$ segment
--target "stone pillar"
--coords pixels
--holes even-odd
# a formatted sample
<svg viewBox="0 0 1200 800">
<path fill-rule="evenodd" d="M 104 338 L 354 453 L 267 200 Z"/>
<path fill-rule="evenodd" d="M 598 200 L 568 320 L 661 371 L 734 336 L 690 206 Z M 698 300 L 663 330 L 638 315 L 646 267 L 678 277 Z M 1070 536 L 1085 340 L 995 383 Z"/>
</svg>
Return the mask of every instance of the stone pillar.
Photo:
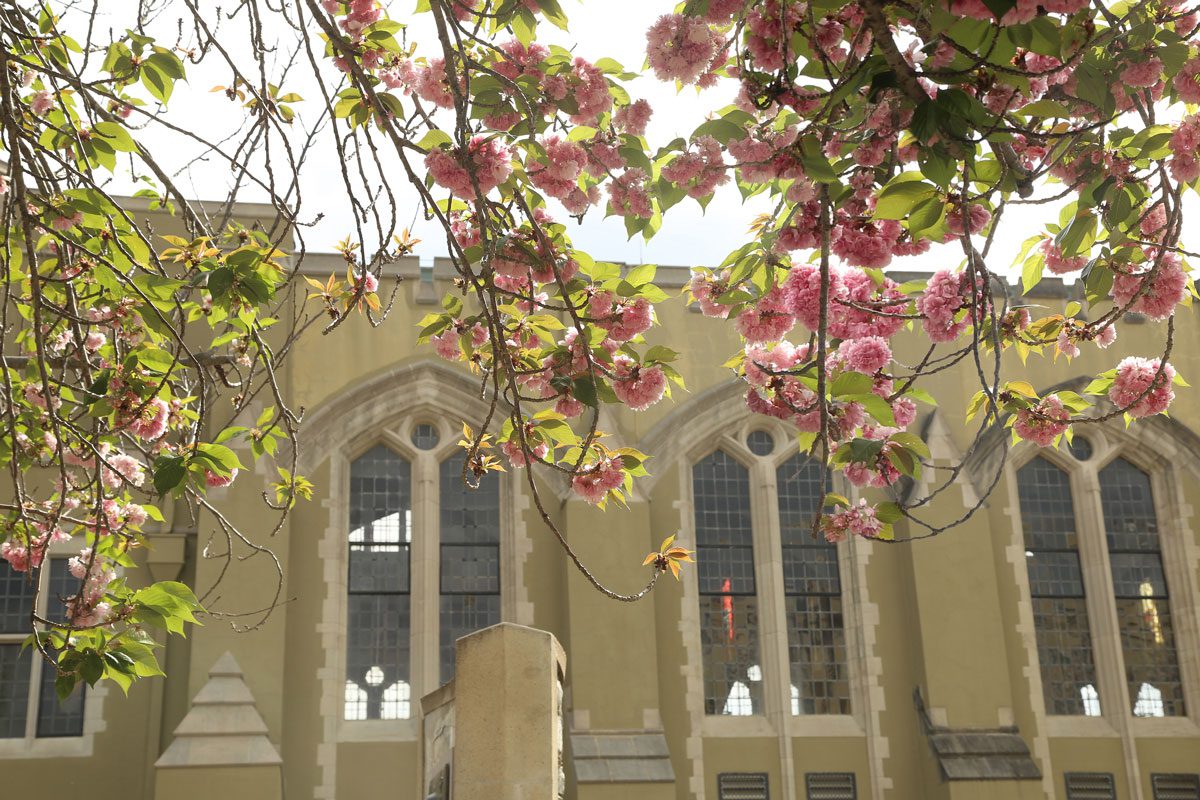
<svg viewBox="0 0 1200 800">
<path fill-rule="evenodd" d="M 454 800 L 558 800 L 563 794 L 562 731 L 562 681 L 566 662 L 562 648 L 551 633 L 503 622 L 459 639 L 456 646 L 456 674 L 453 691 L 453 755 L 451 793 Z"/>
<path fill-rule="evenodd" d="M 282 800 L 281 757 L 267 737 L 267 727 L 243 678 L 242 670 L 230 653 L 226 652 L 209 671 L 209 680 L 196 696 L 189 711 L 174 732 L 174 739 L 156 763 L 155 797 L 161 800 L 208 800 L 214 798 L 252 797 L 256 800 Z"/>
</svg>

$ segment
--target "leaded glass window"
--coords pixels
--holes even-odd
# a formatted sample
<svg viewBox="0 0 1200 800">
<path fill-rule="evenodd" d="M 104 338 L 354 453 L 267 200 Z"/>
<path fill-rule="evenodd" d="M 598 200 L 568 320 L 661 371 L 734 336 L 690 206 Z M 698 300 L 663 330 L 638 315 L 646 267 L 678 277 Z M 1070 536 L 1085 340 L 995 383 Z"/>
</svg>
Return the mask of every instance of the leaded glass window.
<svg viewBox="0 0 1200 800">
<path fill-rule="evenodd" d="M 1099 472 L 1100 492 L 1129 697 L 1134 716 L 1181 716 L 1186 714 L 1167 583 L 1165 578 L 1154 499 L 1149 476 L 1127 460 L 1118 458 Z"/>
<path fill-rule="evenodd" d="M 410 716 L 410 629 L 411 607 L 410 552 L 412 540 L 411 464 L 383 445 L 378 445 L 351 463 L 348 577 L 348 600 L 345 719 L 396 719 Z"/>
<path fill-rule="evenodd" d="M 725 452 L 718 450 L 693 466 L 693 483 L 700 612 L 700 628 L 706 714 L 745 715 L 762 713 L 762 677 L 759 641 L 759 611 L 756 590 L 749 473 L 746 468 Z"/>
<path fill-rule="evenodd" d="M 36 728 L 36 736 L 40 738 L 81 736 L 83 732 L 85 689 L 82 683 L 64 700 L 60 701 L 55 691 L 56 671 L 43 662 L 40 671 L 40 687 Z M 78 593 L 81 582 L 70 574 L 66 558 L 55 558 L 50 561 L 46 598 L 50 619 L 63 619 L 67 613 L 63 600 Z M 34 654 L 31 648 L 26 655 Z"/>
<path fill-rule="evenodd" d="M 456 453 L 440 464 L 440 622 L 439 627 L 440 673 L 443 683 L 453 677 L 456 638 L 500 622 L 500 533 L 499 510 L 500 481 L 497 473 L 489 473 L 482 478 L 477 488 L 469 488 L 462 479 L 464 456 Z"/>
<path fill-rule="evenodd" d="M 32 735 L 38 738 L 77 737 L 83 734 L 85 691 L 81 684 L 65 701 L 59 701 L 54 688 L 57 672 L 32 648 L 21 649 L 27 634 L 35 596 L 34 587 L 25 575 L 0 566 L 0 738 L 21 738 Z M 77 593 L 80 583 L 70 575 L 65 558 L 52 558 L 38 574 L 43 583 L 38 607 L 52 618 L 62 618 L 65 612 L 62 600 Z M 35 705 L 33 687 L 36 683 L 39 689 Z"/>
<path fill-rule="evenodd" d="M 1048 714 L 1099 716 L 1100 705 L 1087 607 L 1077 542 L 1076 520 L 1068 474 L 1043 457 L 1035 457 L 1018 471 L 1017 481 L 1026 558 L 1045 704 Z"/>
<path fill-rule="evenodd" d="M 849 714 L 850 708 L 848 662 L 844 626 L 842 590 L 839 571 L 837 547 L 820 536 L 814 538 L 812 524 L 820 509 L 822 469 L 819 463 L 798 453 L 780 465 L 776 472 L 791 685 L 793 693 L 792 710 L 794 714 Z"/>
</svg>

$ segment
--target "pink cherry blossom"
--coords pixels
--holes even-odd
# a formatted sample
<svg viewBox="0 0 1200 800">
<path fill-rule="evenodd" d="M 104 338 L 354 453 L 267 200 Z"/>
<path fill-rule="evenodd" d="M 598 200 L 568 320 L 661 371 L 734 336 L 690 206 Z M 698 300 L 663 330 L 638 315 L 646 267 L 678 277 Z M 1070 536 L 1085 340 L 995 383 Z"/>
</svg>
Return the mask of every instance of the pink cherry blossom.
<svg viewBox="0 0 1200 800">
<path fill-rule="evenodd" d="M 572 93 L 578 109 L 570 118 L 575 125 L 595 126 L 601 114 L 610 110 L 613 102 L 606 79 L 602 71 L 583 58 L 575 57 L 572 66 Z"/>
<path fill-rule="evenodd" d="M 893 415 L 897 424 L 900 429 L 906 428 L 915 420 L 917 413 L 916 403 L 911 398 L 905 397 L 901 397 L 892 402 L 892 407 Z"/>
<path fill-rule="evenodd" d="M 660 366 L 643 367 L 639 365 L 627 356 L 617 355 L 614 360 L 615 377 L 612 384 L 613 389 L 619 400 L 636 412 L 644 410 L 662 399 L 667 385 L 666 376 Z"/>
<path fill-rule="evenodd" d="M 690 150 L 677 156 L 661 170 L 663 178 L 686 190 L 688 196 L 697 199 L 712 194 L 716 187 L 728 182 L 729 178 L 723 159 L 723 148 L 712 136 L 701 136 L 693 141 Z"/>
<path fill-rule="evenodd" d="M 848 535 L 856 535 L 868 538 L 876 537 L 883 530 L 883 524 L 877 517 L 875 507 L 867 504 L 866 499 L 860 499 L 857 505 L 839 506 L 821 521 L 827 542 L 834 543 L 844 541 Z"/>
<path fill-rule="evenodd" d="M 449 109 L 454 108 L 454 95 L 450 88 L 443 58 L 434 58 L 424 67 L 416 68 L 413 89 L 420 98 L 439 107 Z"/>
<path fill-rule="evenodd" d="M 598 504 L 607 496 L 608 492 L 621 486 L 624 481 L 624 472 L 621 456 L 603 457 L 572 479 L 572 488 L 575 493 L 591 504 Z"/>
<path fill-rule="evenodd" d="M 1024 440 L 1033 442 L 1040 447 L 1050 446 L 1068 427 L 1069 412 L 1064 408 L 1060 398 L 1056 395 L 1048 395 L 1040 400 L 1032 409 L 1022 409 L 1017 413 L 1013 428 L 1018 437 Z"/>
<path fill-rule="evenodd" d="M 1200 59 L 1193 56 L 1187 59 L 1173 80 L 1172 84 L 1180 100 L 1190 104 L 1200 104 Z"/>
<path fill-rule="evenodd" d="M 1172 383 L 1175 377 L 1175 369 L 1168 363 L 1163 363 L 1158 359 L 1131 356 L 1124 359 L 1118 364 L 1114 381 L 1108 392 L 1109 399 L 1119 408 L 1134 417 L 1145 417 L 1164 412 L 1174 399 Z"/>
<path fill-rule="evenodd" d="M 704 316 L 718 318 L 727 318 L 730 310 L 730 306 L 719 303 L 715 300 L 726 292 L 729 287 L 721 280 L 726 277 L 728 273 L 723 273 L 720 279 L 710 273 L 702 271 L 694 271 L 687 287 L 699 305 Z"/>
<path fill-rule="evenodd" d="M 30 100 L 30 108 L 33 114 L 38 116 L 42 116 L 49 112 L 55 105 L 54 96 L 53 92 L 46 90 L 41 90 L 33 94 Z"/>
<path fill-rule="evenodd" d="M 983 230 L 992 217 L 991 211 L 977 203 L 971 203 L 969 209 L 970 226 L 963 226 L 962 209 L 957 203 L 948 213 L 946 222 L 948 231 L 957 236 L 962 236 L 968 229 L 971 234 L 976 234 Z"/>
<path fill-rule="evenodd" d="M 1065 257 L 1052 239 L 1046 239 L 1038 247 L 1044 258 L 1046 267 L 1052 274 L 1063 275 L 1078 271 L 1085 267 L 1089 258 L 1084 256 Z"/>
<path fill-rule="evenodd" d="M 442 148 L 432 149 L 425 158 L 425 165 L 434 181 L 458 197 L 470 200 L 475 198 L 475 190 L 471 179 L 473 175 L 479 187 L 479 192 L 485 195 L 507 179 L 512 171 L 512 151 L 497 139 L 490 139 L 483 136 L 475 136 L 470 141 L 466 158 L 462 159 L 450 151 Z"/>
<path fill-rule="evenodd" d="M 629 168 L 608 184 L 612 211 L 621 216 L 629 216 L 648 219 L 654 216 L 650 196 L 644 185 L 647 179 L 646 173 L 641 168 Z"/>
<path fill-rule="evenodd" d="M 632 103 L 621 107 L 614 115 L 613 121 L 616 126 L 635 136 L 644 135 L 648 123 L 653 111 L 648 101 L 644 99 L 640 99 Z"/>
<path fill-rule="evenodd" d="M 1167 252 L 1162 254 L 1157 274 L 1151 279 L 1145 290 L 1129 309 L 1141 313 L 1154 320 L 1165 320 L 1174 312 L 1175 308 L 1187 295 L 1187 276 L 1182 269 L 1181 260 L 1176 253 Z M 1122 307 L 1129 303 L 1146 282 L 1153 266 L 1152 260 L 1144 271 L 1136 273 L 1120 273 L 1115 276 L 1111 292 L 1114 302 Z"/>
<path fill-rule="evenodd" d="M 641 297 L 630 300 L 617 297 L 610 292 L 602 291 L 592 296 L 589 302 L 589 312 L 595 319 L 598 326 L 608 331 L 608 338 L 615 342 L 625 342 L 646 331 L 651 327 L 653 320 L 653 309 L 649 301 Z"/>
<path fill-rule="evenodd" d="M 166 401 L 161 398 L 156 397 L 151 399 L 143 405 L 139 401 L 137 405 L 142 406 L 138 415 L 127 422 L 127 428 L 130 433 L 146 441 L 152 441 L 161 437 L 167 430 L 169 411 L 169 407 Z"/>
<path fill-rule="evenodd" d="M 1123 69 L 1120 75 L 1121 82 L 1128 86 L 1143 88 L 1154 86 L 1158 82 L 1163 70 L 1163 62 L 1156 57 L 1152 57 L 1144 61 L 1129 64 Z"/>
<path fill-rule="evenodd" d="M 1100 330 L 1095 336 L 1094 340 L 1098 347 L 1105 349 L 1111 345 L 1117 338 L 1116 325 L 1110 324 Z"/>
<path fill-rule="evenodd" d="M 1080 353 L 1080 349 L 1078 345 L 1077 330 L 1073 325 L 1067 325 L 1065 323 L 1059 332 L 1055 345 L 1057 354 L 1061 354 L 1070 359 L 1077 357 Z"/>
<path fill-rule="evenodd" d="M 515 468 L 523 468 L 530 463 L 530 458 L 522 448 L 518 437 L 514 434 L 512 438 L 500 444 L 500 449 L 508 458 L 510 465 Z M 544 442 L 539 442 L 531 448 L 533 455 L 536 459 L 545 459 L 549 452 L 549 445 Z"/>
<path fill-rule="evenodd" d="M 960 317 L 960 312 L 972 306 L 972 281 L 966 272 L 959 273 L 943 270 L 935 273 L 928 281 L 925 292 L 917 302 L 917 311 L 924 315 L 923 328 L 933 342 L 948 342 L 954 339 L 971 324 L 970 314 Z"/>
<path fill-rule="evenodd" d="M 677 14 L 668 14 L 660 17 L 647 32 L 647 59 L 657 78 L 666 81 L 678 81 L 684 84 L 696 83 L 708 70 L 721 44 L 721 36 L 701 19 Z"/>
<path fill-rule="evenodd" d="M 796 319 L 791 313 L 783 287 L 776 286 L 754 304 L 743 311 L 736 319 L 735 326 L 740 334 L 750 343 L 774 341 L 781 338 L 794 327 Z"/>
<path fill-rule="evenodd" d="M 208 488 L 221 488 L 226 487 L 233 483 L 239 472 L 238 468 L 233 468 L 228 476 L 223 476 L 211 470 L 205 470 L 205 483 Z"/>
<path fill-rule="evenodd" d="M 872 375 L 881 370 L 891 361 L 892 353 L 887 341 L 883 338 L 878 336 L 870 336 L 859 339 L 846 340 L 839 346 L 838 354 L 849 370 L 866 374 Z"/>
</svg>

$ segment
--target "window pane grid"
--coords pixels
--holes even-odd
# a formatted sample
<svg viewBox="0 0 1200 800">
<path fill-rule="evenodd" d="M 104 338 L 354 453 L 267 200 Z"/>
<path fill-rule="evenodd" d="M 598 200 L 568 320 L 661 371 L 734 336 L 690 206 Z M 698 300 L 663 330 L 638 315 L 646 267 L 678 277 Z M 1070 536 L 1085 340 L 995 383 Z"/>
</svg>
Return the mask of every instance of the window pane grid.
<svg viewBox="0 0 1200 800">
<path fill-rule="evenodd" d="M 1032 607 L 1045 706 L 1048 714 L 1098 716 L 1101 712 L 1091 636 L 1077 542 L 1076 524 L 1069 475 L 1044 458 L 1036 457 L 1018 471 L 1017 480 Z"/>
<path fill-rule="evenodd" d="M 716 715 L 746 715 L 762 713 L 762 675 L 758 636 L 758 618 L 751 518 L 749 474 L 745 467 L 719 449 L 693 466 L 693 484 L 698 570 L 701 645 L 706 713 Z"/>
<path fill-rule="evenodd" d="M 86 688 L 81 681 L 67 699 L 60 702 L 55 690 L 56 670 L 43 661 L 40 666 L 40 687 L 36 735 L 40 738 L 81 736 L 83 732 L 84 705 Z M 76 594 L 79 590 L 79 581 L 70 574 L 67 559 L 57 558 L 51 560 L 47 586 L 47 602 L 51 609 L 49 616 L 53 617 L 66 613 L 61 599 Z M 31 648 L 27 655 L 36 656 Z"/>
<path fill-rule="evenodd" d="M 346 684 L 344 715 L 347 720 L 407 718 L 411 714 L 410 655 L 411 598 L 410 589 L 412 523 L 411 464 L 386 447 L 379 444 L 351 464 L 350 493 Z"/>
<path fill-rule="evenodd" d="M 5 565 L 0 571 L 0 634 L 23 634 L 29 630 L 35 592 L 27 574 L 19 573 Z"/>
<path fill-rule="evenodd" d="M 484 476 L 476 488 L 467 487 L 462 478 L 464 454 L 454 454 L 439 465 L 440 558 L 439 563 L 439 656 L 441 681 L 445 682 L 453 677 L 456 639 L 500 622 L 500 485 L 498 476 L 491 474 Z"/>
<path fill-rule="evenodd" d="M 1100 471 L 1101 502 L 1109 551 L 1120 638 L 1125 662 L 1126 680 L 1133 715 L 1145 717 L 1180 716 L 1186 715 L 1167 585 L 1164 571 L 1152 488 L 1149 476 L 1126 459 L 1117 459 Z"/>
<path fill-rule="evenodd" d="M 777 468 L 776 477 L 781 535 L 786 619 L 788 638 L 792 714 L 850 714 L 849 674 L 837 546 L 812 536 L 812 522 L 819 512 L 822 492 L 822 465 L 802 454 L 796 454 Z"/>
<path fill-rule="evenodd" d="M 1083 598 L 1057 597 L 1034 597 L 1032 604 L 1046 710 L 1049 714 L 1068 715 L 1099 716 L 1100 709 L 1091 642 L 1089 633 L 1086 602 Z"/>
<path fill-rule="evenodd" d="M 31 653 L 27 651 L 22 656 L 20 644 L 1 644 L 0 649 L 0 738 L 21 738 L 25 736 L 29 702 L 30 670 L 32 662 Z"/>
</svg>

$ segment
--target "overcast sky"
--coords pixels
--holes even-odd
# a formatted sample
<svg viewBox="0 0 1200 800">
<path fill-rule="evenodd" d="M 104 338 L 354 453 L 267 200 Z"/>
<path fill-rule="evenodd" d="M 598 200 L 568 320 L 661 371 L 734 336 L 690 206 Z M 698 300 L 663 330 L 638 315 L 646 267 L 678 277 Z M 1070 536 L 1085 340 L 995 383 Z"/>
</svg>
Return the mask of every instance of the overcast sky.
<svg viewBox="0 0 1200 800">
<path fill-rule="evenodd" d="M 648 244 L 639 237 L 628 241 L 621 218 L 602 219 L 603 207 L 594 208 L 581 226 L 572 225 L 570 234 L 577 245 L 599 259 L 695 266 L 717 264 L 727 252 L 745 243 L 750 220 L 764 209 L 761 200 L 744 205 L 732 182 L 723 187 L 704 213 L 690 198 L 668 211 L 659 234 Z M 562 0 L 572 24 L 567 34 L 545 23 L 539 28 L 545 42 L 561 44 L 590 60 L 611 56 L 638 71 L 644 61 L 645 31 L 659 15 L 673 9 L 671 0 Z M 655 110 L 647 136 L 654 147 L 693 130 L 710 112 L 731 102 L 736 88 L 731 80 L 700 94 L 690 87 L 677 94 L 673 85 L 661 83 L 649 75 L 627 83 L 632 96 L 648 98 Z M 303 174 L 306 216 L 324 215 L 322 221 L 305 235 L 310 250 L 327 251 L 354 229 L 341 184 L 340 167 L 330 136 L 314 152 Z M 214 63 L 191 68 L 190 84 L 178 86 L 170 105 L 170 118 L 178 124 L 217 137 L 229 129 L 236 107 L 220 93 L 210 93 L 211 86 L 230 82 L 228 74 L 216 69 Z M 998 271 L 1006 271 L 1023 241 L 1058 216 L 1056 210 L 1012 207 L 1007 212 L 988 265 Z M 196 197 L 223 197 L 234 179 L 228 167 L 212 159 L 194 164 L 180 178 Z M 180 168 L 195 155 L 195 147 L 180 144 L 177 135 L 148 129 L 139 136 Z M 891 269 L 936 269 L 956 266 L 961 260 L 960 248 L 936 246 L 928 255 L 892 261 Z M 429 42 L 429 15 L 411 15 L 415 0 L 397 0 L 384 4 L 393 18 L 409 24 L 409 37 L 420 45 Z M 320 110 L 308 63 L 301 63 L 287 86 L 310 100 L 296 105 L 297 112 L 306 118 Z M 444 239 L 432 224 L 417 220 L 416 232 L 424 241 L 419 254 L 426 258 L 444 254 Z M 101 3 L 101 27 L 127 27 L 134 3 Z M 415 193 L 407 190 L 398 169 L 393 183 L 405 211 L 402 217 L 406 222 L 417 213 Z M 239 20 L 224 21 L 223 46 L 245 53 Z M 169 6 L 153 27 L 161 37 L 174 41 L 178 14 L 172 12 Z M 276 27 L 275 35 L 286 41 L 291 32 Z M 420 47 L 417 54 L 437 55 L 437 51 Z"/>
</svg>

